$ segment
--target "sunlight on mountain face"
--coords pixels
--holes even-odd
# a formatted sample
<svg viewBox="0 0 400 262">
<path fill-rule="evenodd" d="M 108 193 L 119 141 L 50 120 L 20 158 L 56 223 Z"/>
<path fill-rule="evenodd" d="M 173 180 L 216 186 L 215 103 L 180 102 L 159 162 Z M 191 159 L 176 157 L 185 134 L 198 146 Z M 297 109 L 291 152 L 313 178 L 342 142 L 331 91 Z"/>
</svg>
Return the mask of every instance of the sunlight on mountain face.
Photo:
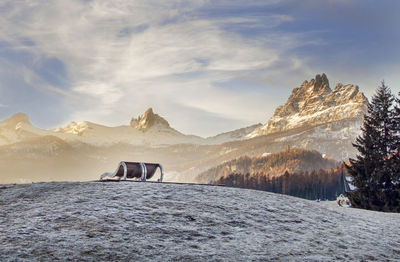
<svg viewBox="0 0 400 262">
<path fill-rule="evenodd" d="M 277 108 L 274 115 L 263 125 L 258 124 L 206 138 L 184 134 L 171 127 L 165 118 L 157 114 L 150 108 L 142 115 L 132 118 L 129 125 L 111 127 L 86 121 L 80 122 L 72 122 L 64 127 L 47 130 L 34 127 L 25 114 L 18 113 L 0 123 L 0 153 L 3 160 L 0 165 L 3 172 L 0 179 L 1 183 L 60 180 L 64 181 L 95 180 L 102 172 L 114 170 L 116 165 L 120 160 L 159 162 L 165 166 L 167 181 L 198 181 L 197 175 L 224 162 L 246 155 L 251 156 L 260 156 L 266 152 L 272 153 L 284 150 L 287 146 L 315 150 L 337 160 L 346 160 L 354 155 L 355 151 L 351 144 L 359 134 L 362 121 L 368 101 L 356 85 L 345 85 L 339 84 L 331 91 L 326 75 L 322 74 L 309 81 L 305 81 L 299 88 L 294 88 L 285 105 Z M 15 172 L 16 176 L 8 176 L 9 172 Z"/>
</svg>

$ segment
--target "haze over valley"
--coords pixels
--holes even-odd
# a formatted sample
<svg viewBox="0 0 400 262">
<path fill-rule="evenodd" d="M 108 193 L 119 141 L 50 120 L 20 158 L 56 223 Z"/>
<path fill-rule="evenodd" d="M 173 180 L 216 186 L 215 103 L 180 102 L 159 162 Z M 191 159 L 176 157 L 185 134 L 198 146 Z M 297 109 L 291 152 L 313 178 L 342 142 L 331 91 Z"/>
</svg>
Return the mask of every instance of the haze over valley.
<svg viewBox="0 0 400 262">
<path fill-rule="evenodd" d="M 53 129 L 41 129 L 32 125 L 26 114 L 18 113 L 0 122 L 0 163 L 2 183 L 21 183 L 43 181 L 71 181 L 96 180 L 102 172 L 114 170 L 121 160 L 132 161 L 158 162 L 163 164 L 167 181 L 194 182 L 211 182 L 198 177 L 199 174 L 224 162 L 245 156 L 254 157 L 265 157 L 272 153 L 282 151 L 288 148 L 300 148 L 308 150 L 315 150 L 324 157 L 344 162 L 355 155 L 355 150 L 351 144 L 360 133 L 360 129 L 368 101 L 357 85 L 348 84 L 338 84 L 332 89 L 326 74 L 318 74 L 312 80 L 307 80 L 293 89 L 286 103 L 276 109 L 272 117 L 263 124 L 258 124 L 205 138 L 199 136 L 183 134 L 169 125 L 166 117 L 158 115 L 151 107 L 141 115 L 127 121 L 127 125 L 112 127 L 86 121 L 82 122 L 72 122 L 66 126 Z M 321 167 L 315 166 L 316 171 Z"/>
<path fill-rule="evenodd" d="M 344 1 L 295 1 L 285 0 L 247 1 L 245 6 L 239 1 L 170 1 L 161 3 L 156 0 L 144 1 L 138 0 L 50 1 L 45 5 L 39 0 L 24 2 L 5 0 L 0 5 L 1 22 L 0 37 L 0 183 L 27 183 L 41 181 L 70 181 L 95 180 L 104 172 L 114 170 L 120 161 L 146 161 L 162 163 L 168 181 L 200 182 L 199 175 L 224 163 L 244 157 L 255 159 L 290 149 L 302 149 L 320 154 L 322 158 L 333 159 L 339 164 L 357 155 L 352 143 L 359 134 L 368 103 L 380 81 L 385 79 L 394 93 L 398 93 L 400 80 L 398 72 L 399 50 L 399 4 L 390 1 L 380 4 L 358 0 Z"/>
</svg>

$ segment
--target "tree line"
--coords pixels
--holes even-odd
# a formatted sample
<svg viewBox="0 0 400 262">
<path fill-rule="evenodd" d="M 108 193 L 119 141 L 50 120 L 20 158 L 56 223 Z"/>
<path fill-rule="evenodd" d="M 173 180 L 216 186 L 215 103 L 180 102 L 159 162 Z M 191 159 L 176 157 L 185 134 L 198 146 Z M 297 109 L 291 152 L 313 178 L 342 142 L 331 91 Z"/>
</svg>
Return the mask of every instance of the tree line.
<svg viewBox="0 0 400 262">
<path fill-rule="evenodd" d="M 261 172 L 253 174 L 248 173 L 244 174 L 238 173 L 232 173 L 217 180 L 215 184 L 223 184 L 227 186 L 254 189 L 277 193 L 284 194 L 312 200 L 318 199 L 325 200 L 335 200 L 337 196 L 344 192 L 344 177 L 346 171 L 344 165 L 342 165 L 335 169 L 306 172 L 299 172 L 289 173 L 287 170 L 282 176 L 274 176 Z"/>
</svg>

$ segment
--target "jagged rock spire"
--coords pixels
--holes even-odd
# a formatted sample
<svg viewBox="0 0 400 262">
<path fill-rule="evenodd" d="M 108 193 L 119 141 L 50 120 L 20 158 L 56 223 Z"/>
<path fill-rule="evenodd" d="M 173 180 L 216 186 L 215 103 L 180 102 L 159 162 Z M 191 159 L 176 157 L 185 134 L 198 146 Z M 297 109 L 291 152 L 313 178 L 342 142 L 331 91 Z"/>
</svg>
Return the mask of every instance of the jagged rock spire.
<svg viewBox="0 0 400 262">
<path fill-rule="evenodd" d="M 169 128 L 170 126 L 168 122 L 163 118 L 157 114 L 154 113 L 152 108 L 148 108 L 143 115 L 139 116 L 136 118 L 132 118 L 130 124 L 132 127 L 140 130 L 145 131 L 152 127 L 156 125 Z"/>
<path fill-rule="evenodd" d="M 358 86 L 349 84 L 347 85 L 339 84 L 332 90 L 329 85 L 329 81 L 326 75 L 323 73 L 317 75 L 309 81 L 304 81 L 299 88 L 294 88 L 286 104 L 277 108 L 272 118 L 263 126 L 257 129 L 249 136 L 251 137 L 288 130 L 294 128 L 306 126 L 313 126 L 334 121 L 344 120 L 345 119 L 362 117 L 366 109 L 368 102 L 367 98 L 359 90 Z"/>
</svg>

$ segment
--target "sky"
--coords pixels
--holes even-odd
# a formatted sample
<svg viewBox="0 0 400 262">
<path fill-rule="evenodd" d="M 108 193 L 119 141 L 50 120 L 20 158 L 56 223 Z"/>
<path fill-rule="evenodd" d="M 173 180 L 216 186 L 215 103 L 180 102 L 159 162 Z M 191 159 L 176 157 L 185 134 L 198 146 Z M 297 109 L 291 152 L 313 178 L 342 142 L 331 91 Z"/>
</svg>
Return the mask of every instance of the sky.
<svg viewBox="0 0 400 262">
<path fill-rule="evenodd" d="M 229 0 L 194 0 L 190 1 L 168 0 L 1 0 L 0 5 L 0 119 L 4 119 L 17 112 L 27 113 L 33 124 L 41 128 L 61 127 L 72 121 L 89 121 L 111 126 L 127 125 L 132 117 L 137 117 L 149 107 L 168 120 L 171 126 L 184 133 L 209 136 L 258 123 L 265 123 L 279 105 L 284 104 L 293 88 L 323 72 L 327 74 L 332 88 L 338 83 L 359 85 L 369 99 L 382 79 L 397 94 L 400 90 L 400 1 L 394 0 L 304 0 L 300 1 L 286 0 Z"/>
</svg>

